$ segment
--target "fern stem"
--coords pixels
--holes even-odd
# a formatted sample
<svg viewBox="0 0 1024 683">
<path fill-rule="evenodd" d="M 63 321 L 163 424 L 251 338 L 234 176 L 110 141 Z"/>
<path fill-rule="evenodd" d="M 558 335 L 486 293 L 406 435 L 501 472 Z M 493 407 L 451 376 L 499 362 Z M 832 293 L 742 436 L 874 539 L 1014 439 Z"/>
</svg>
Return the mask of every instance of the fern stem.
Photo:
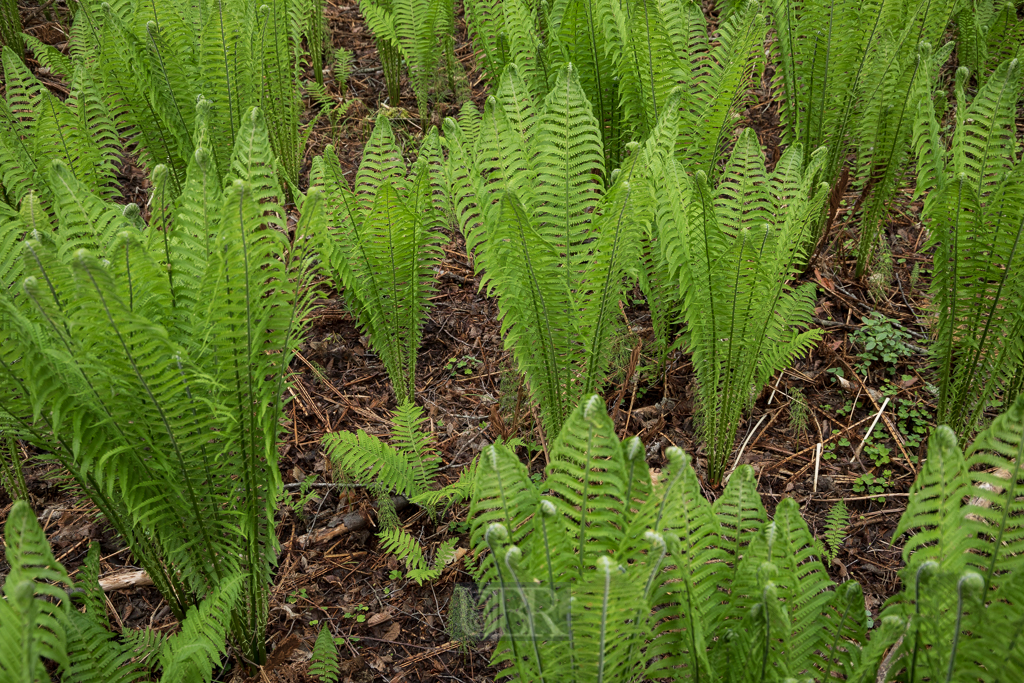
<svg viewBox="0 0 1024 683">
<path fill-rule="evenodd" d="M 962 576 L 957 583 L 957 612 L 953 637 L 953 642 L 950 651 L 946 679 L 946 683 L 951 683 L 954 670 L 959 641 L 961 634 L 961 626 L 964 608 L 964 584 L 968 581 L 970 576 L 978 577 L 972 573 Z"/>
<path fill-rule="evenodd" d="M 580 508 L 581 513 L 580 526 L 579 555 L 580 555 L 579 572 L 580 578 L 583 579 L 583 571 L 586 564 L 586 547 L 587 518 L 591 472 L 592 467 L 586 467 L 584 477 Z M 591 452 L 595 431 L 594 424 L 588 420 L 588 430 L 586 452 Z"/>
<path fill-rule="evenodd" d="M 605 657 L 607 630 L 608 610 L 610 599 L 610 595 L 612 563 L 608 556 L 602 556 L 599 560 L 598 565 L 598 569 L 604 573 L 604 587 L 602 603 L 601 622 L 599 642 L 598 647 L 599 655 L 597 677 L 597 683 L 603 683 L 604 677 Z M 581 544 L 581 555 L 583 549 Z"/>
<path fill-rule="evenodd" d="M 519 654 L 517 644 L 517 640 L 511 619 L 508 610 L 506 594 L 506 581 L 503 573 L 501 567 L 503 560 L 498 558 L 500 549 L 495 542 L 491 542 L 490 529 L 484 535 L 485 541 L 490 549 L 492 554 L 495 558 L 494 565 L 497 571 L 499 587 L 499 609 L 508 629 L 509 637 L 517 670 L 522 670 L 522 660 Z"/>
<path fill-rule="evenodd" d="M 922 574 L 927 570 L 931 570 L 938 567 L 934 561 L 926 561 L 920 566 L 915 574 L 914 590 L 915 594 L 914 600 L 915 604 L 914 629 L 914 645 L 911 658 L 910 667 L 910 674 L 908 681 L 917 681 L 916 672 L 916 666 L 919 652 L 921 623 L 922 619 L 921 610 L 921 586 Z"/>
<path fill-rule="evenodd" d="M 762 594 L 762 604 L 765 614 L 765 633 L 763 653 L 761 667 L 760 681 L 765 681 L 770 650 L 771 636 L 771 612 L 769 605 L 768 587 L 766 586 Z"/>
<path fill-rule="evenodd" d="M 952 235 L 945 236 L 952 250 L 951 254 L 944 254 L 946 257 L 940 267 L 945 268 L 952 264 L 952 270 L 949 280 L 953 290 L 947 294 L 945 303 L 940 299 L 939 337 L 944 348 L 945 356 L 939 367 L 940 383 L 937 421 L 940 425 L 947 421 L 950 413 L 949 399 L 954 341 L 954 332 L 958 302 L 959 228 L 962 212 L 961 204 L 965 179 L 960 176 L 958 183 L 956 217 L 952 227 Z M 943 326 L 943 318 L 947 322 Z"/>
<path fill-rule="evenodd" d="M 535 621 L 524 589 L 512 565 L 511 558 L 514 549 L 518 557 L 521 552 L 517 546 L 511 546 L 505 550 L 504 562 L 514 582 L 526 613 L 526 618 L 530 632 L 530 638 L 540 680 L 544 680 L 544 667 L 539 648 L 538 640 L 535 628 Z"/>
</svg>

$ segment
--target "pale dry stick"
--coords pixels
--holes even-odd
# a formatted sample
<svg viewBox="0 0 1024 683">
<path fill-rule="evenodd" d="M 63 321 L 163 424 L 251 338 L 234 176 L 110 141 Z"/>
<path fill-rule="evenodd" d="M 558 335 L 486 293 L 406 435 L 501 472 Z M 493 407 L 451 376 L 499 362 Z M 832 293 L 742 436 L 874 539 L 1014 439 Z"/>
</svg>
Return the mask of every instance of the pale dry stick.
<svg viewBox="0 0 1024 683">
<path fill-rule="evenodd" d="M 868 416 L 836 433 L 823 440 L 823 443 L 827 443 L 834 440 L 847 433 L 851 429 L 857 427 L 871 419 L 872 418 Z M 814 450 L 815 446 L 809 446 L 809 447 L 790 455 L 783 460 L 776 464 L 776 467 L 780 466 L 799 456 Z"/>
<path fill-rule="evenodd" d="M 896 443 L 899 450 L 904 457 L 908 466 L 916 477 L 917 471 L 909 454 L 904 447 L 902 436 L 888 418 L 887 416 L 883 416 L 883 421 Z M 842 357 L 837 355 L 837 358 L 851 374 L 864 391 L 876 409 L 880 409 L 871 390 L 867 388 L 865 384 Z"/>
<path fill-rule="evenodd" d="M 814 476 L 813 483 L 812 492 L 817 494 L 817 489 L 819 474 L 821 458 L 823 447 L 823 443 L 819 442 L 816 447 Z"/>
<path fill-rule="evenodd" d="M 761 424 L 768 415 L 767 411 L 759 420 L 753 429 L 748 434 L 742 445 L 734 462 L 728 473 L 723 480 L 723 484 L 728 483 L 729 478 L 738 465 L 746 447 L 754 433 L 756 433 Z"/>
<path fill-rule="evenodd" d="M 545 466 L 549 465 L 549 458 L 548 449 L 545 438 L 544 432 L 537 414 L 536 408 L 531 405 L 531 413 L 534 419 L 536 428 L 540 439 L 545 459 Z"/>
<path fill-rule="evenodd" d="M 816 499 L 816 502 L 835 502 L 842 501 L 846 502 L 864 500 L 868 500 L 878 498 L 901 497 L 909 497 L 910 493 L 889 493 L 885 494 L 877 494 L 849 497 L 844 497 L 820 499 Z M 779 493 L 761 492 L 760 495 L 776 498 L 794 497 L 789 493 Z"/>
<path fill-rule="evenodd" d="M 775 395 L 777 391 L 783 375 L 785 373 L 781 372 L 780 373 L 777 380 L 770 395 L 766 405 L 770 406 L 773 401 Z"/>
<path fill-rule="evenodd" d="M 873 430 L 884 411 L 890 400 L 890 398 L 886 397 L 881 407 L 866 432 L 861 442 L 855 450 L 854 454 L 850 461 L 852 463 L 857 460 Z"/>
</svg>

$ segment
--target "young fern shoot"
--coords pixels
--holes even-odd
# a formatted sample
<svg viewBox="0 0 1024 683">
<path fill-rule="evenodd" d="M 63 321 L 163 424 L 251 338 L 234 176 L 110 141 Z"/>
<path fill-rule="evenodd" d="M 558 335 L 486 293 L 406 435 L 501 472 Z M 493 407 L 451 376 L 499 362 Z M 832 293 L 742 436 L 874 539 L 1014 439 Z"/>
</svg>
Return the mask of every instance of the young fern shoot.
<svg viewBox="0 0 1024 683">
<path fill-rule="evenodd" d="M 785 368 L 796 357 L 806 352 L 820 336 L 820 330 L 796 331 L 810 324 L 815 297 L 813 283 L 793 289 L 787 282 L 804 260 L 803 246 L 823 206 L 827 186 L 813 182 L 824 150 L 812 155 L 810 168 L 804 168 L 799 144 L 789 148 L 770 175 L 765 171 L 762 150 L 752 129 L 742 132 L 716 190 L 710 187 L 702 171 L 689 181 L 676 161 L 668 158 L 656 174 L 660 238 L 668 262 L 678 275 L 698 388 L 698 413 L 700 429 L 707 452 L 709 480 L 717 485 L 723 478 L 742 412 L 773 374 Z"/>
<path fill-rule="evenodd" d="M 440 147 L 435 129 L 425 139 L 416 162 L 408 172 L 387 118 L 381 113 L 364 152 L 353 190 L 348 187 L 333 147 L 328 147 L 324 156 L 314 159 L 311 174 L 311 186 L 322 188 L 327 199 L 328 225 L 316 238 L 324 261 L 337 286 L 344 287 L 345 297 L 358 322 L 386 368 L 399 405 L 414 400 L 416 358 L 434 284 L 434 270 L 443 256 L 441 242 L 443 235 L 437 228 L 443 224 L 443 191 L 440 180 Z"/>
<path fill-rule="evenodd" d="M 323 444 L 338 474 L 373 489 L 379 498 L 395 494 L 406 497 L 410 502 L 424 507 L 432 519 L 437 519 L 437 506 L 444 500 L 449 505 L 470 496 L 474 468 L 470 467 L 463 470 L 459 480 L 438 490 L 433 489 L 433 480 L 441 461 L 433 448 L 431 436 L 422 430 L 426 422 L 421 408 L 410 402 L 402 404 L 393 417 L 392 443 L 388 444 L 362 431 L 329 433 L 323 437 Z M 409 568 L 408 577 L 422 585 L 423 581 L 436 579 L 454 555 L 455 537 L 443 543 L 435 551 L 433 563 L 428 563 L 418 542 L 409 532 L 395 525 L 380 530 L 379 537 L 385 550 L 398 556 Z"/>
</svg>

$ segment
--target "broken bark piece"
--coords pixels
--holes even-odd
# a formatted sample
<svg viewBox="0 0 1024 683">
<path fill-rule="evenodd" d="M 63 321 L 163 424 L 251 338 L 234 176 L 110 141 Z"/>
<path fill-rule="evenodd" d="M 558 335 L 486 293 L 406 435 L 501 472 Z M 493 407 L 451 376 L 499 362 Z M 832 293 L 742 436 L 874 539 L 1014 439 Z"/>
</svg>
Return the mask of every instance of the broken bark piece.
<svg viewBox="0 0 1024 683">
<path fill-rule="evenodd" d="M 129 570 L 127 571 L 121 571 L 99 577 L 98 582 L 101 589 L 104 593 L 123 589 L 147 586 L 153 586 L 154 582 L 145 570 Z"/>
<path fill-rule="evenodd" d="M 367 512 L 357 510 L 346 514 L 342 519 L 340 524 L 333 528 L 305 534 L 296 538 L 295 542 L 299 548 L 304 549 L 309 546 L 326 542 L 344 534 L 370 526 L 374 523 L 375 509 Z M 409 501 L 403 496 L 392 496 L 391 499 L 396 511 L 400 511 L 409 505 Z M 286 546 L 290 546 L 290 542 Z"/>
</svg>

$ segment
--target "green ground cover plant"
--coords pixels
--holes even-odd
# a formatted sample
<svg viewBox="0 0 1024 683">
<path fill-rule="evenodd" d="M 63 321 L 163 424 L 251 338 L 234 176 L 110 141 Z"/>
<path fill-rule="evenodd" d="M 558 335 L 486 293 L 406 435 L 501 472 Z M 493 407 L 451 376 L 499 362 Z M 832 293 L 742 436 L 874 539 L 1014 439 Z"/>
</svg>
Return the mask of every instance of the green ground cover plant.
<svg viewBox="0 0 1024 683">
<path fill-rule="evenodd" d="M 22 34 L 16 1 L 0 0 L 0 484 L 11 499 L 3 540 L 9 569 L 0 603 L 0 681 L 210 681 L 233 660 L 254 668 L 267 662 L 267 627 L 279 547 L 275 516 L 284 505 L 298 512 L 325 483 L 308 475 L 289 504 L 279 461 L 292 356 L 305 335 L 320 273 L 338 291 L 387 372 L 397 405 L 388 442 L 362 432 L 330 432 L 321 441 L 338 479 L 368 487 L 379 502 L 379 547 L 406 563 L 387 579 L 436 582 L 466 528 L 484 597 L 483 633 L 465 588 L 452 600 L 459 617 L 443 631 L 461 640 L 494 634 L 502 676 L 524 680 L 878 681 L 1024 681 L 1024 544 L 1019 487 L 1024 483 L 1024 170 L 1019 129 L 1022 85 L 1020 8 L 1009 0 L 721 0 L 465 0 L 465 18 L 489 92 L 435 129 L 427 125 L 446 97 L 456 99 L 472 55 L 456 55 L 456 5 L 449 0 L 364 0 L 359 7 L 376 42 L 390 100 L 376 118 L 352 185 L 346 178 L 342 115 L 349 111 L 346 80 L 353 54 L 331 45 L 323 0 L 82 0 L 66 5 L 74 20 L 58 49 L 37 26 Z M 861 463 L 841 482 L 871 506 L 906 491 L 901 466 L 920 471 L 892 544 L 905 544 L 900 589 L 872 624 L 859 585 L 835 585 L 827 572 L 843 546 L 850 510 L 838 502 L 815 539 L 792 499 L 782 499 L 769 520 L 748 465 L 731 470 L 739 425 L 773 376 L 810 351 L 829 359 L 815 315 L 842 329 L 815 289 L 850 273 L 870 295 L 850 309 L 865 322 L 853 335 L 866 385 L 883 365 L 891 426 L 863 438 Z M 490 446 L 450 485 L 439 489 L 440 452 L 417 405 L 417 365 L 446 247 L 462 248 L 486 296 L 494 297 L 505 351 L 447 348 L 429 381 L 463 387 L 496 374 Z M 122 539 L 178 621 L 178 632 L 113 630 L 98 583 L 99 551 L 93 546 L 74 580 L 55 558 L 33 511 L 22 458 L 44 465 Z M 696 458 L 669 447 L 664 470 L 652 474 L 631 408 L 662 380 L 668 406 L 670 372 L 692 362 Z M 390 496 L 405 495 L 436 525 L 455 502 L 471 500 L 469 522 L 451 522 L 433 553 L 399 522 Z M 887 219 L 914 162 L 922 221 L 931 239 L 914 247 Z M 850 397 L 821 435 L 830 469 L 845 461 L 856 432 L 840 432 L 873 408 Z M 807 379 L 807 394 L 790 389 L 789 421 L 797 440 L 818 423 L 818 392 Z M 338 643 L 325 623 L 313 647 L 311 674 L 325 681 L 339 678 Z M 632 383 L 628 420 L 613 424 L 602 390 Z M 307 162 L 308 137 L 322 114 L 339 144 Z M 778 102 L 782 139 L 760 141 L 752 128 Z M 315 589 L 291 585 L 280 594 L 285 607 L 314 608 Z M 929 310 L 907 298 L 899 271 L 912 258 L 908 293 L 929 277 Z M 928 351 L 909 345 L 909 316 L 935 333 Z M 351 627 L 369 621 L 369 599 L 337 613 Z M 402 110 L 401 74 L 407 74 L 422 130 Z M 457 444 L 456 417 L 440 414 L 434 423 Z M 335 389 L 328 369 L 309 361 L 321 389 Z M 931 369 L 912 367 L 916 353 L 929 354 Z M 419 142 L 411 163 L 399 139 Z M 858 260 L 829 259 L 835 245 Z M 127 188 L 146 200 L 122 205 Z M 825 234 L 842 207 L 845 224 Z M 360 84 L 369 58 L 358 49 Z"/>
</svg>

